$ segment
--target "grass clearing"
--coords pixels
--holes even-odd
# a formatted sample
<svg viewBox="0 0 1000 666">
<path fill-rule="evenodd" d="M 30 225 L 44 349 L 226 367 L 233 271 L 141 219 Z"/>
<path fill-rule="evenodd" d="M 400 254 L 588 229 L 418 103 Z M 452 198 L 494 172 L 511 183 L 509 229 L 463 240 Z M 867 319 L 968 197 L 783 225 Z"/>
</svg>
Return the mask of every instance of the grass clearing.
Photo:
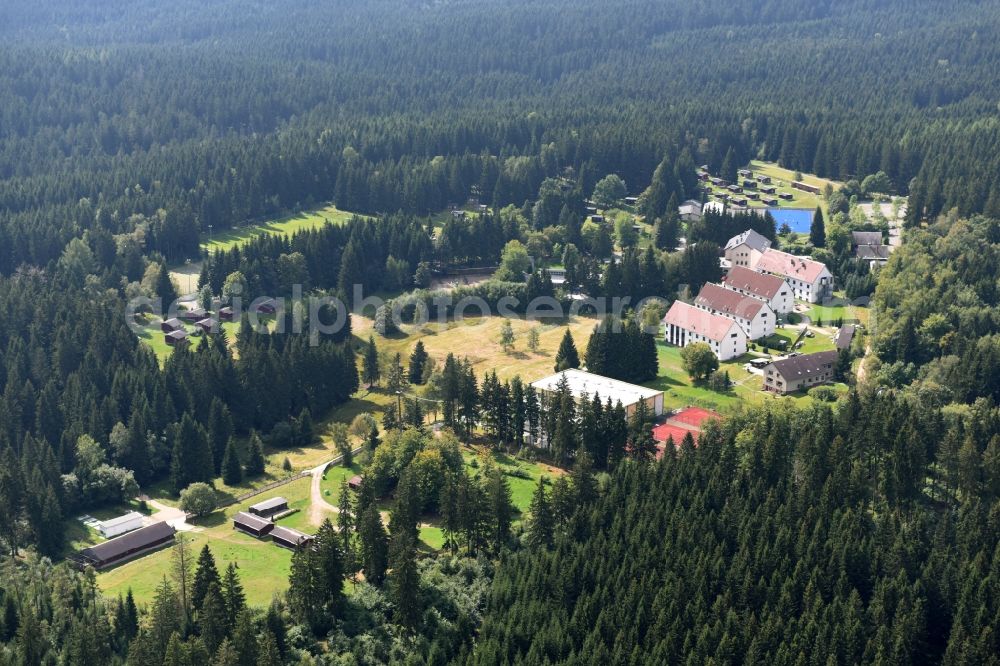
<svg viewBox="0 0 1000 666">
<path fill-rule="evenodd" d="M 210 252 L 229 249 L 246 243 L 255 237 L 262 235 L 275 235 L 290 236 L 301 231 L 315 229 L 328 224 L 343 224 L 356 214 L 340 210 L 333 204 L 321 208 L 296 213 L 257 224 L 238 227 L 227 230 L 213 230 L 211 237 L 203 240 L 201 249 Z"/>
<path fill-rule="evenodd" d="M 230 519 L 236 513 L 247 509 L 250 505 L 272 497 L 281 496 L 288 499 L 290 506 L 309 506 L 311 478 L 306 477 L 272 490 L 204 518 L 192 520 L 195 531 L 180 533 L 190 540 L 190 545 L 195 554 L 207 543 L 215 558 L 218 569 L 222 572 L 230 562 L 237 563 L 249 604 L 259 606 L 266 605 L 274 594 L 283 592 L 286 588 L 292 553 L 271 543 L 269 539 L 259 540 L 233 529 Z M 124 594 L 130 586 L 138 602 L 149 602 L 164 575 L 170 576 L 171 548 L 166 548 L 100 573 L 97 577 L 98 585 L 105 594 L 111 596 Z"/>
</svg>

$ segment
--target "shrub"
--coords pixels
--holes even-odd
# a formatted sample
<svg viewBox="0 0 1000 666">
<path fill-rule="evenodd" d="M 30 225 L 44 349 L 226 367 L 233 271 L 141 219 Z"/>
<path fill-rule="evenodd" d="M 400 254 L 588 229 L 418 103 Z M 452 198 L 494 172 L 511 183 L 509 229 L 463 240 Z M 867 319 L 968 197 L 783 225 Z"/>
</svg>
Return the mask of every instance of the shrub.
<svg viewBox="0 0 1000 666">
<path fill-rule="evenodd" d="M 180 508 L 187 513 L 191 513 L 197 516 L 203 516 L 209 514 L 217 508 L 217 500 L 215 491 L 211 486 L 203 482 L 196 482 L 191 484 L 180 493 Z"/>
<path fill-rule="evenodd" d="M 835 402 L 838 396 L 837 392 L 832 386 L 817 386 L 808 390 L 808 395 L 814 399 L 824 402 Z"/>
</svg>

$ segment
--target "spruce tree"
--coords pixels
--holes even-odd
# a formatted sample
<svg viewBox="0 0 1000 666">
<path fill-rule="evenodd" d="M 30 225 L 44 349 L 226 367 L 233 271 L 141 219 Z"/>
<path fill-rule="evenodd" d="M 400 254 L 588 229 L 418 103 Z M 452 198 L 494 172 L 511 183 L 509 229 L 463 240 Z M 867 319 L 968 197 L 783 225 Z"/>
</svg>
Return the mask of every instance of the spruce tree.
<svg viewBox="0 0 1000 666">
<path fill-rule="evenodd" d="M 162 263 L 156 281 L 154 289 L 156 296 L 161 300 L 161 311 L 165 317 L 170 307 L 178 300 L 179 296 L 175 286 L 165 263 Z"/>
<path fill-rule="evenodd" d="M 263 451 L 263 444 L 258 434 L 254 430 L 251 434 L 248 446 L 248 454 L 245 469 L 245 473 L 247 477 L 254 477 L 262 475 L 265 472 L 266 462 Z"/>
<path fill-rule="evenodd" d="M 395 623 L 411 630 L 415 629 L 419 623 L 421 612 L 421 607 L 419 577 L 416 560 L 416 540 L 413 534 L 400 534 L 400 542 L 393 547 L 394 554 L 391 564 L 392 574 L 390 580 L 390 591 L 393 602 L 393 618 Z"/>
<path fill-rule="evenodd" d="M 560 372 L 567 369 L 580 367 L 580 359 L 571 332 L 567 328 L 562 339 L 555 358 L 555 371 Z"/>
<path fill-rule="evenodd" d="M 418 340 L 409 358 L 408 379 L 411 384 L 422 384 L 425 366 L 429 357 L 422 340 Z"/>
<path fill-rule="evenodd" d="M 215 563 L 214 556 L 206 543 L 201 550 L 197 560 L 195 574 L 191 594 L 191 603 L 196 610 L 200 609 L 203 601 L 209 589 L 213 584 L 218 585 L 222 582 Z"/>
<path fill-rule="evenodd" d="M 243 482 L 243 472 L 238 453 L 235 438 L 230 437 L 225 449 L 222 462 L 222 476 L 224 483 L 228 486 L 236 486 Z"/>
<path fill-rule="evenodd" d="M 198 617 L 199 633 L 209 653 L 214 653 L 231 629 L 219 586 L 217 582 L 212 582 L 204 595 Z"/>
<path fill-rule="evenodd" d="M 228 619 L 228 626 L 232 627 L 237 625 L 237 621 L 240 616 L 246 609 L 246 599 L 243 587 L 238 575 L 235 563 L 230 562 L 227 567 L 222 584 L 222 594 Z"/>
<path fill-rule="evenodd" d="M 553 518 L 548 496 L 545 487 L 545 477 L 540 477 L 532 498 L 529 510 L 529 517 L 527 522 L 526 541 L 530 547 L 535 548 L 548 547 L 552 545 L 553 539 Z"/>
<path fill-rule="evenodd" d="M 380 586 L 384 580 L 388 562 L 388 538 L 376 505 L 370 505 L 362 513 L 358 527 L 358 533 L 361 550 L 361 563 L 367 581 L 373 585 Z"/>
<path fill-rule="evenodd" d="M 490 471 L 486 481 L 486 487 L 490 510 L 491 532 L 490 536 L 493 553 L 500 553 L 507 545 L 510 539 L 510 533 L 514 510 L 510 488 L 505 475 L 497 466 Z"/>
<path fill-rule="evenodd" d="M 374 338 L 370 336 L 364 351 L 363 362 L 363 380 L 368 386 L 369 390 L 380 382 L 380 373 L 378 353 Z"/>
<path fill-rule="evenodd" d="M 826 236 L 824 216 L 821 208 L 817 206 L 813 218 L 810 229 L 810 241 L 813 246 L 819 248 L 825 247 L 826 243 Z"/>
</svg>

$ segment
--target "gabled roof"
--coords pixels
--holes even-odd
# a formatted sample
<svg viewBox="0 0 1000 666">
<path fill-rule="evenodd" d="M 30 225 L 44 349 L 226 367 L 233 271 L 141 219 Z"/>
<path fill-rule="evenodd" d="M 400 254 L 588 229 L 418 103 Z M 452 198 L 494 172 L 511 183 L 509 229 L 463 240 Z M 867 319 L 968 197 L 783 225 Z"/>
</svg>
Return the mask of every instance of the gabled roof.
<svg viewBox="0 0 1000 666">
<path fill-rule="evenodd" d="M 107 541 L 85 549 L 79 554 L 86 559 L 101 562 L 113 560 L 127 553 L 150 546 L 167 538 L 174 534 L 174 528 L 166 522 L 158 522 Z"/>
<path fill-rule="evenodd" d="M 745 244 L 758 251 L 763 252 L 771 247 L 771 241 L 756 231 L 751 229 L 731 238 L 727 243 L 724 249 L 728 250 L 739 246 Z"/>
<path fill-rule="evenodd" d="M 748 321 L 756 317 L 761 310 L 768 307 L 764 301 L 751 296 L 744 295 L 737 292 L 712 283 L 706 283 L 702 288 L 695 301 L 695 305 L 727 315 L 740 318 Z"/>
<path fill-rule="evenodd" d="M 270 511 L 287 505 L 287 500 L 283 497 L 278 496 L 260 502 L 249 507 L 251 511 Z"/>
<path fill-rule="evenodd" d="M 721 315 L 712 314 L 681 301 L 675 301 L 663 320 L 665 324 L 672 324 L 681 328 L 704 336 L 715 341 L 722 341 L 729 333 L 733 326 L 742 331 L 734 321 Z"/>
<path fill-rule="evenodd" d="M 688 214 L 695 213 L 700 214 L 702 211 L 702 205 L 700 201 L 689 199 L 680 204 L 678 208 L 679 214 Z"/>
<path fill-rule="evenodd" d="M 183 329 L 183 322 L 176 318 L 171 318 L 162 322 L 162 324 L 170 327 L 174 329 Z"/>
<path fill-rule="evenodd" d="M 179 329 L 177 330 L 173 330 L 165 334 L 165 337 L 170 338 L 176 340 L 182 340 L 187 338 L 187 333 L 183 330 Z"/>
<path fill-rule="evenodd" d="M 755 268 L 759 271 L 798 279 L 808 283 L 814 283 L 826 269 L 825 264 L 803 257 L 772 249 L 767 249 L 762 255 Z"/>
<path fill-rule="evenodd" d="M 882 245 L 883 236 L 881 232 L 861 231 L 852 231 L 852 244 L 856 246 L 867 245 Z"/>
<path fill-rule="evenodd" d="M 780 277 L 757 272 L 741 266 L 734 266 L 723 279 L 723 283 L 731 288 L 745 291 L 765 300 L 773 299 L 782 289 L 787 287 L 785 281 Z"/>
<path fill-rule="evenodd" d="M 838 351 L 824 351 L 811 354 L 797 356 L 775 361 L 771 365 L 787 380 L 807 378 L 825 371 L 825 366 L 836 363 Z"/>
<path fill-rule="evenodd" d="M 275 526 L 270 532 L 272 539 L 276 539 L 297 546 L 312 540 L 314 537 L 294 529 L 281 526 Z"/>
<path fill-rule="evenodd" d="M 273 526 L 272 522 L 255 515 L 244 512 L 238 512 L 233 517 L 234 524 L 259 532 L 264 531 L 269 531 Z"/>
<path fill-rule="evenodd" d="M 841 327 L 840 327 L 834 337 L 834 343 L 838 350 L 850 348 L 856 330 L 854 325 L 846 325 Z"/>
<path fill-rule="evenodd" d="M 859 259 L 872 260 L 887 260 L 892 250 L 892 246 L 884 245 L 859 245 L 855 251 L 855 257 Z"/>
<path fill-rule="evenodd" d="M 111 528 L 130 523 L 137 519 L 141 521 L 144 515 L 136 511 L 130 511 L 130 512 L 114 518 L 100 522 L 100 526 L 105 529 Z"/>
</svg>

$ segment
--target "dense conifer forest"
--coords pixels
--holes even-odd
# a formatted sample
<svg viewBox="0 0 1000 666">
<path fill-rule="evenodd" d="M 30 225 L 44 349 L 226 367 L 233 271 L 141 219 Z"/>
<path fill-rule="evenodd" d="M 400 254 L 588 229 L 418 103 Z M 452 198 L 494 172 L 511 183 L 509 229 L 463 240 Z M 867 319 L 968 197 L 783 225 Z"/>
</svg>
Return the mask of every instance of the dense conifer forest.
<svg viewBox="0 0 1000 666">
<path fill-rule="evenodd" d="M 8 0 L 0 6 L 0 666 L 131 664 L 135 666 L 327 664 L 664 663 L 1000 663 L 1000 221 L 1000 10 L 984 1 L 599 0 L 145 1 Z M 848 184 L 882 173 L 887 195 L 908 195 L 905 242 L 879 270 L 853 258 L 845 226 L 833 221 L 801 247 L 832 267 L 848 297 L 873 296 L 863 377 L 834 404 L 769 403 L 740 409 L 656 461 L 649 414 L 597 395 L 577 403 L 566 385 L 540 396 L 525 379 L 472 370 L 470 360 L 451 353 L 437 369 L 422 346 L 405 362 L 378 348 L 395 333 L 386 313 L 452 315 L 437 296 L 475 296 L 490 304 L 545 296 L 566 306 L 577 296 L 679 299 L 720 278 L 719 247 L 748 227 L 777 242 L 773 217 L 714 213 L 683 223 L 676 207 L 697 194 L 699 164 L 733 181 L 737 170 L 756 158 Z M 364 444 L 365 477 L 317 532 L 315 547 L 295 551 L 286 591 L 263 608 L 247 604 L 243 574 L 181 544 L 149 602 L 102 596 L 92 569 L 70 567 L 69 520 L 158 486 L 173 499 L 193 484 L 261 478 L 265 447 L 277 452 L 314 443 L 316 425 L 359 392 L 384 385 L 399 401 L 351 435 Z M 353 306 L 354 287 L 388 296 L 388 306 L 349 315 L 341 331 L 274 335 L 243 320 L 159 359 L 130 326 L 124 304 L 134 297 L 177 298 L 168 268 L 201 259 L 198 292 L 207 296 L 337 295 Z M 661 358 L 646 324 L 663 313 L 651 306 L 600 320 L 586 342 L 565 332 L 551 369 L 581 367 L 634 383 L 657 379 Z M 205 235 L 331 202 L 355 216 L 343 222 L 206 253 Z M 509 475 L 490 462 L 465 461 L 458 441 L 475 438 L 491 453 L 526 452 L 566 471 L 540 480 L 523 515 L 513 505 Z M 647 226 L 594 224 L 587 208 L 600 182 L 640 199 L 633 209 Z M 432 278 L 455 268 L 497 270 L 494 279 L 445 291 Z M 435 389 L 441 429 L 428 427 L 422 402 L 403 398 L 407 382 Z M 441 549 L 425 553 L 416 536 L 429 515 L 443 536 Z M 562 272 L 560 286 L 528 257 L 544 257 Z M 351 334 L 358 317 L 372 317 L 372 337 Z M 276 313 L 274 326 L 294 330 L 292 310 Z"/>
</svg>

